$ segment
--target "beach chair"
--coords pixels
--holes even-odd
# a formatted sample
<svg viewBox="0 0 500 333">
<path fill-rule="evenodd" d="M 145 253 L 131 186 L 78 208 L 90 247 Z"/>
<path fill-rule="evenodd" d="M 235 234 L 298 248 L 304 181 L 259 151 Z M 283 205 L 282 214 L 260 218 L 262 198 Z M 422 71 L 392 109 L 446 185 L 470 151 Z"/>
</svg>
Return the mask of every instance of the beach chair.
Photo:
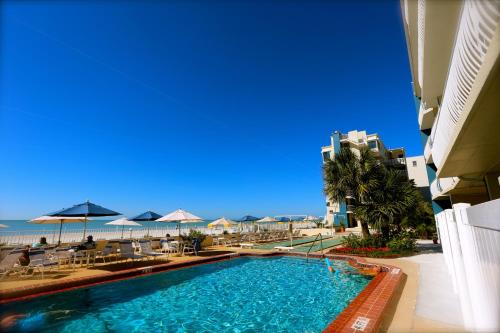
<svg viewBox="0 0 500 333">
<path fill-rule="evenodd" d="M 192 253 L 196 255 L 197 255 L 195 248 L 190 244 L 186 243 L 183 243 L 182 246 L 182 255 L 185 255 L 185 253 Z"/>
<path fill-rule="evenodd" d="M 13 250 L 12 250 L 4 257 L 0 263 L 0 280 L 1 280 L 6 277 L 11 273 L 18 273 L 21 266 L 19 266 L 19 259 L 23 254 L 24 249 L 15 249 Z"/>
<path fill-rule="evenodd" d="M 152 250 L 151 242 L 148 240 L 140 240 L 139 242 L 140 250 L 141 254 L 146 255 L 146 256 L 155 258 L 164 255 L 163 253 L 159 253 Z M 167 252 L 167 256 L 168 258 L 168 254 Z"/>
<path fill-rule="evenodd" d="M 61 265 L 65 265 L 72 266 L 73 270 L 75 268 L 74 255 L 74 251 L 72 251 L 70 247 L 66 247 L 62 248 L 56 248 L 54 252 L 49 255 L 54 259 L 57 260 L 59 270 L 61 267 Z M 46 254 L 47 256 L 47 251 Z"/>
<path fill-rule="evenodd" d="M 110 263 L 111 262 L 111 258 L 114 256 L 115 258 L 117 253 L 116 250 L 111 244 L 107 244 L 101 251 L 97 251 L 95 255 L 95 259 L 102 259 L 103 263 L 106 263 L 106 259 L 108 259 Z"/>
<path fill-rule="evenodd" d="M 162 241 L 162 245 L 161 250 L 162 253 L 172 253 L 174 254 L 179 253 L 179 243 L 175 241 L 169 242 L 171 241 Z"/>
<path fill-rule="evenodd" d="M 36 271 L 41 272 L 41 279 L 43 279 L 45 271 L 47 270 L 49 271 L 58 266 L 58 262 L 57 259 L 51 256 L 50 257 L 46 255 L 46 251 L 43 249 L 38 249 L 36 250 L 31 250 L 29 253 L 30 262 L 28 266 L 23 266 L 23 270 L 22 275 L 25 276 L 33 276 Z"/>
<path fill-rule="evenodd" d="M 131 258 L 133 262 L 136 259 L 143 259 L 146 257 L 143 255 L 136 254 L 134 249 L 132 245 L 132 241 L 128 240 L 124 240 L 119 242 L 120 253 L 118 257 L 123 258 L 126 260 Z"/>
</svg>

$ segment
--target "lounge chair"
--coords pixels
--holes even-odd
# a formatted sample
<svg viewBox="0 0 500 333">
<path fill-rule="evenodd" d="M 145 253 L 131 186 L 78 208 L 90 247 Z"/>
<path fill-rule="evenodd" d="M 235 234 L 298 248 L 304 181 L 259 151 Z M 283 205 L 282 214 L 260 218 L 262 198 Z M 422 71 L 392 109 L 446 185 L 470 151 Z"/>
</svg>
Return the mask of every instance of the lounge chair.
<svg viewBox="0 0 500 333">
<path fill-rule="evenodd" d="M 110 244 L 107 244 L 101 251 L 97 251 L 95 255 L 95 259 L 102 259 L 104 264 L 105 263 L 107 258 L 110 262 L 111 261 L 111 257 L 116 257 L 117 253 L 115 248 Z"/>
<path fill-rule="evenodd" d="M 195 248 L 191 244 L 185 243 L 184 243 L 182 247 L 182 255 L 185 255 L 185 253 L 192 253 L 196 255 L 197 255 Z"/>
<path fill-rule="evenodd" d="M 120 252 L 119 256 L 121 257 L 119 258 L 123 258 L 126 260 L 131 258 L 133 262 L 136 259 L 143 259 L 146 257 L 143 255 L 135 254 L 135 251 L 132 245 L 132 241 L 129 240 L 119 241 Z"/>
<path fill-rule="evenodd" d="M 173 254 L 179 253 L 179 243 L 177 242 L 162 241 L 162 243 L 161 252 L 166 253 L 175 253 Z"/>
<path fill-rule="evenodd" d="M 19 261 L 19 259 L 23 254 L 24 249 L 14 249 L 9 252 L 3 259 L 0 263 L 0 280 L 6 277 L 7 276 L 11 273 L 19 272 L 19 268 L 22 267 L 18 265 Z"/>
<path fill-rule="evenodd" d="M 159 253 L 152 250 L 151 242 L 148 240 L 140 240 L 139 243 L 141 254 L 146 255 L 146 256 L 155 258 L 164 255 L 163 253 Z M 168 258 L 168 254 L 167 252 L 167 256 Z"/>
<path fill-rule="evenodd" d="M 75 252 L 71 250 L 70 246 L 65 248 L 57 248 L 56 247 L 55 252 L 49 254 L 53 259 L 57 260 L 59 270 L 61 267 L 61 265 L 66 265 L 70 266 L 71 265 L 74 269 L 75 265 L 74 256 Z M 47 256 L 47 251 L 46 254 Z"/>
<path fill-rule="evenodd" d="M 30 262 L 28 266 L 23 266 L 24 268 L 23 273 L 22 271 L 23 276 L 30 276 L 34 275 L 35 271 L 39 271 L 41 274 L 41 279 L 45 278 L 44 277 L 45 270 L 50 270 L 58 265 L 57 259 L 52 256 L 47 256 L 46 251 L 42 249 L 38 249 L 32 250 L 29 253 Z"/>
</svg>

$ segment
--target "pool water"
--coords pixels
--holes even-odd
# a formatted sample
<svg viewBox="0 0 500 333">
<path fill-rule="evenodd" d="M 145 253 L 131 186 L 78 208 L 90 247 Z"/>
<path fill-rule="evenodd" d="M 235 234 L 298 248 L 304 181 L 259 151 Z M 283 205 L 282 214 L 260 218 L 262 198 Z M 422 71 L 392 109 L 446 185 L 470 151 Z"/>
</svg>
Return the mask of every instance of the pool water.
<svg viewBox="0 0 500 333">
<path fill-rule="evenodd" d="M 332 261 L 333 265 L 343 272 L 336 275 L 329 272 L 324 260 L 287 257 L 262 258 L 244 257 L 100 285 L 36 298 L 29 301 L 12 303 L 2 307 L 3 314 L 29 314 L 10 330 L 20 332 L 172 332 L 321 332 L 358 294 L 369 283 L 370 278 L 359 274 L 343 261 Z"/>
</svg>

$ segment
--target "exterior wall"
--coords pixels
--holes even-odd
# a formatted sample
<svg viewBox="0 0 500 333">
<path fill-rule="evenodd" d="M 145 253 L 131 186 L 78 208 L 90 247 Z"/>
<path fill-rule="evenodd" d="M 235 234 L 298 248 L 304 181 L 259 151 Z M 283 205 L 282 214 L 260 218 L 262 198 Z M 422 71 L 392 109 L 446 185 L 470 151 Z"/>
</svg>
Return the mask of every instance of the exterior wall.
<svg viewBox="0 0 500 333">
<path fill-rule="evenodd" d="M 414 181 L 416 186 L 419 190 L 424 198 L 430 202 L 431 202 L 431 197 L 429 183 L 430 185 L 429 178 L 427 171 L 427 166 L 425 162 L 424 156 L 417 156 L 413 157 L 406 157 L 406 166 L 407 170 L 408 178 Z"/>
<path fill-rule="evenodd" d="M 500 332 L 500 199 L 473 206 L 461 203 L 453 205 L 453 209 L 448 209 L 436 215 L 438 229 L 449 273 L 455 290 L 459 296 L 466 329 L 473 331 Z"/>
<path fill-rule="evenodd" d="M 423 156 L 417 156 L 413 157 L 406 157 L 406 165 L 408 174 L 408 178 L 414 180 L 417 187 L 429 187 L 429 181 L 426 169 L 426 165 L 425 160 Z"/>
<path fill-rule="evenodd" d="M 500 162 L 500 143 L 497 130 L 500 119 L 498 93 L 500 86 L 500 0 L 477 1 L 473 0 L 442 1 L 428 0 L 401 0 L 404 27 L 409 54 L 418 119 L 424 150 L 424 155 L 439 235 L 452 283 L 459 296 L 466 330 L 477 332 L 500 332 L 500 198 Z"/>
</svg>

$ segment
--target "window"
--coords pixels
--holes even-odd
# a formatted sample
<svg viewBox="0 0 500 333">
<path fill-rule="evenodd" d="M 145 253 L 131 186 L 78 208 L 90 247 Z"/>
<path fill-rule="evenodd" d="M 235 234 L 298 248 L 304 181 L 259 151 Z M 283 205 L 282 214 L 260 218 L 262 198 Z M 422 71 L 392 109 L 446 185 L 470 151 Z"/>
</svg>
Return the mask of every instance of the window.
<svg viewBox="0 0 500 333">
<path fill-rule="evenodd" d="M 325 162 L 329 160 L 330 159 L 330 155 L 329 152 L 323 152 L 323 161 Z"/>
<path fill-rule="evenodd" d="M 371 149 L 376 149 L 377 147 L 377 142 L 374 140 L 370 141 L 368 141 L 368 147 Z"/>
<path fill-rule="evenodd" d="M 417 161 L 412 161 L 412 166 L 415 167 L 417 166 Z"/>
</svg>

